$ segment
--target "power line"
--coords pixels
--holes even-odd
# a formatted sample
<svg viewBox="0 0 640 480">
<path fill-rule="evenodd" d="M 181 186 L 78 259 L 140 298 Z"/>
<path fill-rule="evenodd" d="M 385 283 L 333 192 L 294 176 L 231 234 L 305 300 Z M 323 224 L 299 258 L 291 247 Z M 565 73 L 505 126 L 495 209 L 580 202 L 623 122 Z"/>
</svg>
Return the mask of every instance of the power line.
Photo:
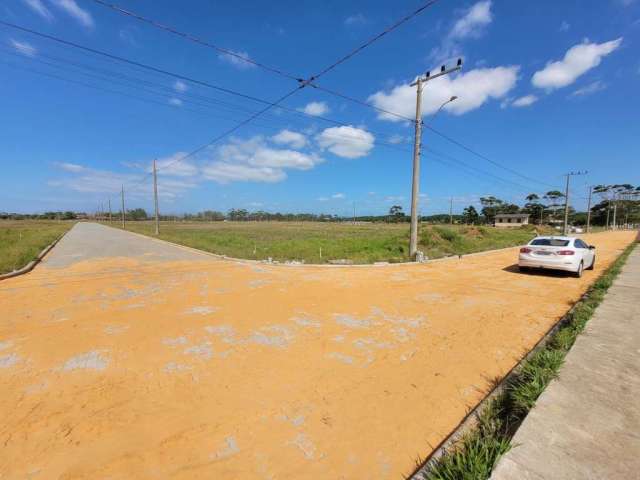
<svg viewBox="0 0 640 480">
<path fill-rule="evenodd" d="M 524 175 L 510 168 L 505 166 L 474 150 L 466 145 L 439 131 L 430 126 L 426 125 L 424 126 L 446 140 L 454 144 L 472 154 L 492 164 L 524 179 L 554 188 L 560 188 L 555 185 L 550 184 L 534 178 Z"/>
<path fill-rule="evenodd" d="M 430 0 L 411 13 L 403 17 L 391 25 L 381 32 L 374 36 L 363 44 L 354 49 L 339 59 L 308 79 L 308 83 L 314 81 L 348 60 L 383 37 L 418 15 L 438 1 L 439 0 Z"/>
<path fill-rule="evenodd" d="M 117 5 L 101 0 L 93 0 L 95 3 L 111 9 L 117 12 L 153 26 L 160 29 L 190 41 L 212 49 L 218 52 L 235 58 L 241 61 L 255 66 L 280 76 L 302 82 L 304 80 L 275 67 L 267 65 L 227 49 L 191 34 L 180 31 L 170 26 L 161 23 L 157 21 L 123 8 Z"/>
<path fill-rule="evenodd" d="M 391 25 L 322 70 L 307 79 L 285 72 L 281 69 L 270 66 L 246 57 L 202 39 L 192 34 L 181 31 L 144 16 L 103 0 L 92 0 L 96 3 L 122 14 L 143 22 L 192 42 L 211 48 L 217 51 L 237 58 L 242 61 L 253 65 L 286 78 L 292 79 L 330 94 L 362 105 L 413 123 L 414 119 L 381 108 L 367 102 L 353 98 L 339 92 L 317 85 L 314 81 L 348 60 L 386 35 L 420 14 L 439 0 L 430 0 L 414 11 L 398 20 Z"/>
</svg>

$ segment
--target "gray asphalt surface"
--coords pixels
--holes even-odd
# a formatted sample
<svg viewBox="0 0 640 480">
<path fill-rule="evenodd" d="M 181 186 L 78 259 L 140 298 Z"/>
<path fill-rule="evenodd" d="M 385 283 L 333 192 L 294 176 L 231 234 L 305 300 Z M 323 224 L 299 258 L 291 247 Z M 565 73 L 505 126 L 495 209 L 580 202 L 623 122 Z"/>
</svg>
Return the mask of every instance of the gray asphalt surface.
<svg viewBox="0 0 640 480">
<path fill-rule="evenodd" d="M 191 260 L 212 260 L 211 256 L 184 249 L 128 232 L 94 223 L 81 222 L 76 224 L 51 251 L 43 261 L 43 265 L 49 268 L 63 268 L 85 260 L 115 257 L 127 257 L 150 263 L 168 261 Z"/>
</svg>

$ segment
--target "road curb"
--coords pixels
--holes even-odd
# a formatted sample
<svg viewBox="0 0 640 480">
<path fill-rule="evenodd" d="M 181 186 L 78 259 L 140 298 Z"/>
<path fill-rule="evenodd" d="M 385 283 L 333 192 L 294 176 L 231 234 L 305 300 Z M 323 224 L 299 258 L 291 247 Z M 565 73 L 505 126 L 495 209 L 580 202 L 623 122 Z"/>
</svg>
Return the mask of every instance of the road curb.
<svg viewBox="0 0 640 480">
<path fill-rule="evenodd" d="M 340 265 L 336 264 L 318 264 L 296 263 L 289 263 L 283 262 L 273 263 L 263 260 L 246 259 L 227 256 L 175 243 L 170 241 L 109 225 L 102 223 L 98 223 L 104 226 L 129 233 L 140 237 L 167 244 L 183 249 L 222 260 L 226 260 L 239 263 L 253 265 L 268 265 L 276 267 L 290 267 L 297 268 L 302 267 L 325 268 L 375 268 L 409 266 L 422 266 L 445 261 L 452 261 L 504 251 L 520 248 L 523 245 L 517 245 L 460 255 L 452 255 L 434 259 L 430 259 L 423 262 L 398 262 L 392 263 L 386 262 L 363 264 Z"/>
<path fill-rule="evenodd" d="M 3 274 L 0 274 L 0 281 L 22 275 L 32 271 L 35 267 L 49 252 L 73 227 L 72 227 L 64 233 L 41 251 L 36 258 L 23 267 L 17 270 Z"/>
<path fill-rule="evenodd" d="M 416 469 L 405 478 L 412 480 L 424 480 L 424 476 L 450 448 L 476 427 L 478 418 L 491 401 L 504 392 L 508 384 L 519 372 L 523 364 L 544 347 L 552 340 L 556 332 L 570 322 L 573 313 L 579 304 L 589 298 L 590 287 L 554 325 L 550 327 L 544 335 L 527 354 L 523 356 L 476 406 L 468 412 L 461 422 L 438 445 L 425 459 L 420 461 Z M 630 242 L 628 246 L 640 241 L 640 232 L 637 240 Z M 618 257 L 612 263 L 616 261 Z"/>
</svg>

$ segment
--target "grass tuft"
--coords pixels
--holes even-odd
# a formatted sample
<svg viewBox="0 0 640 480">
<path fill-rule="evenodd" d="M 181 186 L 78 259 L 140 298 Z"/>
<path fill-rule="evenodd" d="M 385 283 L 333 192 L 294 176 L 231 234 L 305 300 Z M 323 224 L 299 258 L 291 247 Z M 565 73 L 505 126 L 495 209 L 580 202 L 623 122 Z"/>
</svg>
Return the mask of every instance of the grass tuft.
<svg viewBox="0 0 640 480">
<path fill-rule="evenodd" d="M 488 401 L 477 418 L 477 425 L 421 474 L 424 480 L 481 480 L 488 479 L 494 466 L 500 457 L 511 448 L 511 439 L 517 428 L 551 380 L 557 377 L 565 356 L 587 324 L 635 246 L 632 243 L 600 277 L 568 316 L 565 323 L 553 336 L 546 346 L 535 353 L 522 363 L 516 374 L 509 380 L 503 393 Z"/>
</svg>

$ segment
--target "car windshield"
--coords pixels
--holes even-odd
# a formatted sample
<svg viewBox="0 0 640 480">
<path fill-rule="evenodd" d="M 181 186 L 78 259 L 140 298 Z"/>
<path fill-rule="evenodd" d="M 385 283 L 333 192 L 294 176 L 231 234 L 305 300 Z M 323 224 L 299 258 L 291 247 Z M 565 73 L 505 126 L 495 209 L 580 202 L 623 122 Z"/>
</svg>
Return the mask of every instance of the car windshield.
<svg viewBox="0 0 640 480">
<path fill-rule="evenodd" d="M 570 241 L 566 240 L 551 238 L 542 238 L 538 239 L 534 239 L 531 243 L 531 245 L 544 246 L 564 247 L 568 245 Z"/>
</svg>

